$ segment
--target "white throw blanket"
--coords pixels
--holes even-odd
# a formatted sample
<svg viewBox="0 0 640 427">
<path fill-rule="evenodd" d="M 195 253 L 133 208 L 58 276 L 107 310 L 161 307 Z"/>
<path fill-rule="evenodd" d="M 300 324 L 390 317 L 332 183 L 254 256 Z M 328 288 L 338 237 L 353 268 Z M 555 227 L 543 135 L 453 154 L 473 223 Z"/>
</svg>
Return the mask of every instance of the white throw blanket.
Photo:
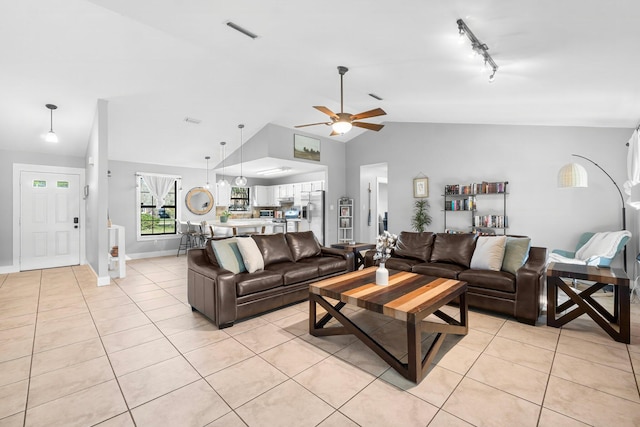
<svg viewBox="0 0 640 427">
<path fill-rule="evenodd" d="M 610 259 L 614 257 L 621 241 L 624 237 L 631 237 L 631 232 L 626 231 L 606 232 L 595 233 L 576 253 L 574 258 L 568 258 L 556 253 L 550 253 L 547 262 L 553 262 L 588 265 L 600 265 L 602 258 Z"/>
</svg>

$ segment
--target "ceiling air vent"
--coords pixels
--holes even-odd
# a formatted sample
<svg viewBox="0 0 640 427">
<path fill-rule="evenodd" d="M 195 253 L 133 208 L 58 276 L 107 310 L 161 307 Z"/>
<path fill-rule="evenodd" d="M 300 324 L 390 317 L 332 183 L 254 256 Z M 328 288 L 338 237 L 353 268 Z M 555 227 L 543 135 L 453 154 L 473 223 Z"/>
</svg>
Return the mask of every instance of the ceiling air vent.
<svg viewBox="0 0 640 427">
<path fill-rule="evenodd" d="M 230 21 L 226 23 L 226 25 L 243 34 L 253 39 L 255 39 L 259 36 L 254 33 Z"/>
<path fill-rule="evenodd" d="M 184 120 L 185 122 L 193 124 L 200 124 L 202 120 L 189 117 L 185 117 Z"/>
</svg>

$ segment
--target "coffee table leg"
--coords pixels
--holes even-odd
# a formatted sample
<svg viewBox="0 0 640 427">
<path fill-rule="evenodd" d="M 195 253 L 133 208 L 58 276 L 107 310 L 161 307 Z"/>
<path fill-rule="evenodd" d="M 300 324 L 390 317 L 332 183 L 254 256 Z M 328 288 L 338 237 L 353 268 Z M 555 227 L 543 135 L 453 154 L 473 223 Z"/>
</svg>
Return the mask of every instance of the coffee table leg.
<svg viewBox="0 0 640 427">
<path fill-rule="evenodd" d="M 408 373 L 407 377 L 409 380 L 417 383 L 422 377 L 422 362 L 421 339 L 421 331 L 415 323 L 407 322 L 408 361 Z"/>
</svg>

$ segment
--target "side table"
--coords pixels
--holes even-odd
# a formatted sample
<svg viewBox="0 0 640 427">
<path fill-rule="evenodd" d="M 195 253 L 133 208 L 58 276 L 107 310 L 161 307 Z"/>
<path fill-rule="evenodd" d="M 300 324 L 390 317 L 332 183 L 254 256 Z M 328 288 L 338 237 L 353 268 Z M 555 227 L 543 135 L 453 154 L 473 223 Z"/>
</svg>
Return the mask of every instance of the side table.
<svg viewBox="0 0 640 427">
<path fill-rule="evenodd" d="M 347 244 L 349 243 L 339 243 L 337 244 L 332 244 L 331 246 L 332 248 L 349 250 L 353 251 L 355 258 L 355 269 L 357 270 L 364 265 L 364 258 L 360 251 L 377 248 L 375 244 L 361 243 Z"/>
<path fill-rule="evenodd" d="M 587 314 L 606 332 L 615 340 L 624 343 L 630 344 L 630 305 L 629 280 L 624 270 L 617 268 L 600 268 L 593 266 L 559 263 L 550 263 L 547 269 L 547 326 L 560 327 L 575 319 L 583 314 Z M 600 304 L 592 298 L 592 294 L 609 284 L 614 286 L 614 309 L 612 314 Z M 580 292 L 576 289 L 570 287 L 562 278 L 579 279 L 595 282 L 586 289 Z M 570 299 L 558 305 L 558 289 L 562 290 Z M 558 314 L 575 305 L 578 306 L 557 318 Z"/>
</svg>

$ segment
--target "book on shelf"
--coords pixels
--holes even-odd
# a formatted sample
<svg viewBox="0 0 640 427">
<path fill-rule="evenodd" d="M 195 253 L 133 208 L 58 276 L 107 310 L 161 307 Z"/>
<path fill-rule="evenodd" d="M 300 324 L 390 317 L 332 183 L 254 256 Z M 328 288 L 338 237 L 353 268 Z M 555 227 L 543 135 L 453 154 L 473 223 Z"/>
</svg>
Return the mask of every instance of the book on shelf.
<svg viewBox="0 0 640 427">
<path fill-rule="evenodd" d="M 473 227 L 496 228 L 507 228 L 508 224 L 507 217 L 503 215 L 477 215 L 473 217 Z"/>
<path fill-rule="evenodd" d="M 506 192 L 507 181 L 491 182 L 484 181 L 480 183 L 474 183 L 466 185 L 462 184 L 453 184 L 445 185 L 444 192 L 445 195 L 464 195 L 487 194 L 498 194 Z"/>
</svg>

